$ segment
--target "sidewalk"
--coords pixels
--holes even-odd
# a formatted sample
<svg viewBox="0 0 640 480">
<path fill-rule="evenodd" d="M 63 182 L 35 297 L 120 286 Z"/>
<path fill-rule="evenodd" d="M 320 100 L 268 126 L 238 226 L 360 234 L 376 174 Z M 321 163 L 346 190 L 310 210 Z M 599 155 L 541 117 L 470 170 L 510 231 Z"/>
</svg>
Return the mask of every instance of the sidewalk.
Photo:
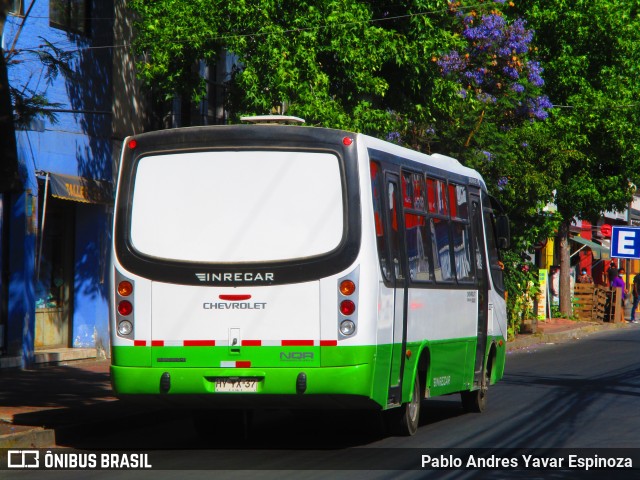
<svg viewBox="0 0 640 480">
<path fill-rule="evenodd" d="M 130 404 L 125 405 L 112 395 L 109 374 L 109 361 L 95 358 L 77 359 L 83 355 L 72 351 L 57 351 L 55 356 L 50 356 L 48 365 L 26 370 L 15 368 L 0 368 L 0 448 L 48 448 L 56 445 L 56 435 L 63 435 L 66 430 L 77 428 L 95 429 L 117 418 L 135 416 L 145 412 L 142 407 L 134 407 Z M 637 326 L 626 323 L 579 322 L 563 319 L 553 319 L 538 323 L 537 333 L 520 334 L 515 340 L 508 342 L 508 351 L 517 350 L 547 343 L 562 343 L 583 337 L 596 331 L 620 328 L 633 328 Z"/>
</svg>

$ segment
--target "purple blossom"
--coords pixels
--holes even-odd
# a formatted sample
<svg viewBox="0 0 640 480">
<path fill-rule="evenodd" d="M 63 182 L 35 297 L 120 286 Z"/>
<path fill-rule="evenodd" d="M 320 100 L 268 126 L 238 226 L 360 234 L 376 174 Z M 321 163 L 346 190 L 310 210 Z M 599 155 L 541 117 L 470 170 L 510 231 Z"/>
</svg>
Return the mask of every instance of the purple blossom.
<svg viewBox="0 0 640 480">
<path fill-rule="evenodd" d="M 480 101 L 484 103 L 495 103 L 497 102 L 497 98 L 493 95 L 489 94 L 485 92 L 481 92 L 476 95 L 476 98 Z"/>
<path fill-rule="evenodd" d="M 519 79 L 519 73 L 517 69 L 515 67 L 511 66 L 506 66 L 502 69 L 506 76 L 514 80 L 515 80 Z"/>
<path fill-rule="evenodd" d="M 467 71 L 463 73 L 463 76 L 470 82 L 477 86 L 482 85 L 485 77 L 486 69 L 482 68 L 477 69 L 472 71 Z"/>
<path fill-rule="evenodd" d="M 547 118 L 549 109 L 553 108 L 553 105 L 547 96 L 543 95 L 535 98 L 531 98 L 527 99 L 525 104 L 523 104 L 519 110 L 519 114 L 526 117 L 529 117 L 532 121 L 537 120 L 543 120 Z"/>
<path fill-rule="evenodd" d="M 463 34 L 465 38 L 482 42 L 485 46 L 479 49 L 487 49 L 490 43 L 485 41 L 497 40 L 502 36 L 505 25 L 505 21 L 502 16 L 494 14 L 484 15 L 481 20 L 478 26 L 466 28 Z"/>
<path fill-rule="evenodd" d="M 387 141 L 392 142 L 400 143 L 401 139 L 401 136 L 399 132 L 395 131 L 393 132 L 388 133 L 387 137 Z"/>
<path fill-rule="evenodd" d="M 503 190 L 506 186 L 508 183 L 508 178 L 503 176 L 498 179 L 497 184 L 499 190 Z"/>
<path fill-rule="evenodd" d="M 443 74 L 446 76 L 450 74 L 455 72 L 459 72 L 465 69 L 467 62 L 465 58 L 460 56 L 460 54 L 456 51 L 451 51 L 450 53 L 443 56 L 436 62 L 442 69 Z"/>
<path fill-rule="evenodd" d="M 461 35 L 467 42 L 466 48 L 460 51 L 453 50 L 439 58 L 437 63 L 445 77 L 449 77 L 460 84 L 459 96 L 466 99 L 472 91 L 476 99 L 486 104 L 497 103 L 497 99 L 505 96 L 514 103 L 512 107 L 516 114 L 532 120 L 547 118 L 550 104 L 547 99 L 541 97 L 528 101 L 521 97 L 535 95 L 535 88 L 545 85 L 542 76 L 543 70 L 539 62 L 528 60 L 525 56 L 530 50 L 529 46 L 533 37 L 533 31 L 526 28 L 526 21 L 519 19 L 509 23 L 498 10 L 477 17 L 475 9 L 464 14 L 459 2 L 449 2 L 450 10 L 456 17 Z M 506 0 L 492 0 L 496 3 L 504 4 Z M 517 99 L 522 99 L 518 107 Z"/>
<path fill-rule="evenodd" d="M 530 83 L 538 87 L 544 86 L 544 81 L 541 76 L 544 69 L 541 67 L 539 62 L 534 61 L 527 62 L 528 75 L 528 79 Z"/>
<path fill-rule="evenodd" d="M 494 157 L 492 153 L 487 151 L 482 151 L 481 153 L 486 157 L 486 161 L 488 162 L 492 162 Z"/>
<path fill-rule="evenodd" d="M 505 30 L 505 43 L 515 54 L 522 54 L 528 52 L 529 48 L 528 46 L 533 37 L 533 31 L 525 29 L 526 21 L 520 18 L 515 20 L 509 28 Z"/>
</svg>

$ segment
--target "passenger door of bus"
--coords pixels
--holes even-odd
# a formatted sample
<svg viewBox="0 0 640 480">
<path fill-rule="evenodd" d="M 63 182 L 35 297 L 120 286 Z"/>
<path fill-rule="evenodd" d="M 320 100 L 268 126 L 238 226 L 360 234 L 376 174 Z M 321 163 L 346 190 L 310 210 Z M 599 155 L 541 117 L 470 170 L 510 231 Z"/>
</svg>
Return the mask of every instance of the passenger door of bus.
<svg viewBox="0 0 640 480">
<path fill-rule="evenodd" d="M 385 177 L 386 188 L 385 217 L 387 223 L 386 230 L 388 237 L 387 242 L 391 263 L 391 270 L 390 274 L 393 291 L 394 306 L 393 310 L 392 341 L 388 404 L 399 404 L 402 400 L 402 379 L 405 361 L 403 353 L 406 349 L 407 333 L 407 318 L 406 314 L 407 298 L 407 285 L 405 271 L 406 259 L 404 236 L 404 219 L 401 211 L 402 201 L 399 176 L 395 174 L 387 173 Z"/>
<path fill-rule="evenodd" d="M 480 200 L 479 192 L 470 191 L 471 215 L 473 232 L 475 256 L 478 293 L 477 299 L 478 305 L 477 332 L 477 343 L 474 367 L 474 385 L 478 386 L 482 386 L 483 375 L 485 363 L 487 335 L 488 329 L 488 293 L 487 262 L 483 229 L 483 215 L 482 206 Z"/>
</svg>

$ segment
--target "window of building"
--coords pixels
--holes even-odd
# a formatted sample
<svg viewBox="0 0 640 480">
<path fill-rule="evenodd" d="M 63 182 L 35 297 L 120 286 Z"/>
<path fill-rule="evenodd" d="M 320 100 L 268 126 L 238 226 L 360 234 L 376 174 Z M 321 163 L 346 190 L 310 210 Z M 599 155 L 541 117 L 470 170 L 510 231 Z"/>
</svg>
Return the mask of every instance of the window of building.
<svg viewBox="0 0 640 480">
<path fill-rule="evenodd" d="M 88 0 L 50 0 L 49 4 L 50 8 L 49 16 L 50 20 L 50 26 L 64 30 L 73 33 L 77 33 L 87 35 L 89 31 L 89 4 Z"/>
</svg>

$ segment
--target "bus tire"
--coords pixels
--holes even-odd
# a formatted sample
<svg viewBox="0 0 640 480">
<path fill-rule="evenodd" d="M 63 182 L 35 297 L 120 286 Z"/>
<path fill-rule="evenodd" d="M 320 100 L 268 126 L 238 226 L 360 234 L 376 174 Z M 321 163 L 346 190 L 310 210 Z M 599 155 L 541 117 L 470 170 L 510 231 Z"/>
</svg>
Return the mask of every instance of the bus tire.
<svg viewBox="0 0 640 480">
<path fill-rule="evenodd" d="M 487 403 L 487 397 L 490 379 L 490 372 L 489 368 L 484 368 L 484 380 L 478 389 L 471 391 L 465 391 L 461 392 L 462 406 L 465 412 L 472 413 L 481 413 L 486 409 Z"/>
<path fill-rule="evenodd" d="M 392 432 L 398 435 L 405 436 L 412 436 L 416 434 L 419 425 L 420 415 L 420 409 L 422 397 L 422 392 L 420 382 L 419 375 L 416 375 L 411 398 L 409 402 L 402 404 L 399 408 L 388 411 L 388 418 Z"/>
</svg>

